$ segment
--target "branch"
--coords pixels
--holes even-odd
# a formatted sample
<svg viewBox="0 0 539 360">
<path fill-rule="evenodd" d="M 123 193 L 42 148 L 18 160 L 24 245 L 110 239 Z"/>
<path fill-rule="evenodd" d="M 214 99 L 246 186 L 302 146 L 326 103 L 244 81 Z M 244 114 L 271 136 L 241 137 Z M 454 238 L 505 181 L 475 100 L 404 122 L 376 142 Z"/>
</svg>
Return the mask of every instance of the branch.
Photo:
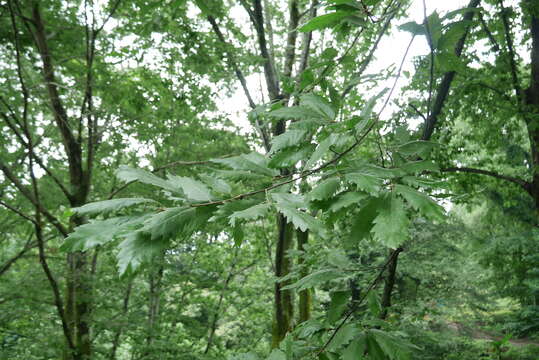
<svg viewBox="0 0 539 360">
<path fill-rule="evenodd" d="M 451 71 L 444 74 L 443 78 L 439 86 L 432 110 L 428 115 L 421 140 L 429 140 L 433 133 L 435 127 L 437 123 L 450 89 L 453 80 L 456 74 L 456 71 Z M 472 20 L 475 12 L 474 9 L 478 7 L 481 0 L 471 0 L 467 7 L 468 8 L 473 9 L 465 13 L 463 20 L 468 22 Z M 455 47 L 455 56 L 460 57 L 461 56 L 470 26 L 467 26 L 466 30 L 457 43 Z"/>
<path fill-rule="evenodd" d="M 68 237 L 68 230 L 60 223 L 58 219 L 42 206 L 29 189 L 24 186 L 18 178 L 4 162 L 0 158 L 0 169 L 4 174 L 22 194 L 25 197 L 35 206 L 39 207 L 39 210 L 49 221 L 64 237 Z"/>
<path fill-rule="evenodd" d="M 501 13 L 502 22 L 503 22 L 505 38 L 509 57 L 511 76 L 515 93 L 517 97 L 519 109 L 521 107 L 523 99 L 522 91 L 518 77 L 518 69 L 515 58 L 515 54 L 513 41 L 511 33 L 510 26 L 508 19 L 508 11 L 503 4 L 503 0 L 500 0 L 499 3 L 502 10 Z"/>
<path fill-rule="evenodd" d="M 80 184 L 85 187 L 88 185 L 83 182 L 84 176 L 82 166 L 82 151 L 79 143 L 71 131 L 66 110 L 63 105 L 59 94 L 58 87 L 56 82 L 54 69 L 44 26 L 39 9 L 39 2 L 35 2 L 33 9 L 33 24 L 35 31 L 31 31 L 30 26 L 26 25 L 33 36 L 41 58 L 43 74 L 56 124 L 61 134 L 68 159 L 71 182 L 74 184 Z"/>
<path fill-rule="evenodd" d="M 397 13 L 398 8 L 402 5 L 398 2 L 396 9 L 390 13 L 379 32 L 377 37 L 370 49 L 368 54 L 366 58 L 362 62 L 357 72 L 353 74 L 353 78 L 357 78 L 361 77 L 364 72 L 373 59 L 375 51 L 378 47 L 379 43 L 383 37 L 385 33 L 389 27 L 391 22 Z M 348 85 L 340 96 L 343 98 L 357 85 L 357 82 Z"/>
<path fill-rule="evenodd" d="M 227 42 L 216 21 L 214 17 L 208 14 L 207 18 L 219 40 L 223 43 L 225 47 L 225 51 L 227 55 L 229 64 L 233 69 L 240 83 L 251 108 L 251 109 L 255 109 L 256 105 L 253 99 L 247 86 L 247 81 L 236 60 L 234 54 L 227 49 L 232 45 Z M 265 127 L 259 123 L 258 117 L 255 121 L 256 121 L 256 126 L 259 131 L 263 141 L 264 148 L 269 151 L 271 147 L 269 136 Z"/>
<path fill-rule="evenodd" d="M 459 172 L 479 174 L 488 176 L 507 181 L 518 185 L 528 192 L 530 192 L 530 188 L 531 184 L 524 180 L 514 177 L 508 176 L 491 171 L 473 168 L 465 167 L 449 167 L 447 168 L 442 168 L 441 171 L 444 172 Z"/>
<path fill-rule="evenodd" d="M 263 65 L 267 88 L 270 100 L 275 101 L 280 98 L 280 94 L 279 83 L 273 63 L 267 48 L 267 43 L 265 35 L 263 10 L 261 0 L 254 0 L 253 16 L 252 20 L 256 30 L 258 37 L 259 50 L 262 57 L 265 60 Z"/>
<path fill-rule="evenodd" d="M 291 78 L 296 52 L 297 29 L 299 20 L 299 15 L 298 4 L 297 0 L 289 0 L 289 19 L 287 41 L 285 53 L 284 73 L 283 74 L 286 78 Z"/>
</svg>

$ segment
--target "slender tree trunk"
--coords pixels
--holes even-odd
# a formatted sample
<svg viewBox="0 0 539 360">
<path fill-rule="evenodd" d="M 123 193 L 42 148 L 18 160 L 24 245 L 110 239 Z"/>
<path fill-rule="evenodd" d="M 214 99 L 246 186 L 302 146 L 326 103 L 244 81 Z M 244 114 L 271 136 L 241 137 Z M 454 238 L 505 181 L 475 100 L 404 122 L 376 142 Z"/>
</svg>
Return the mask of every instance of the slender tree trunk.
<svg viewBox="0 0 539 360">
<path fill-rule="evenodd" d="M 391 260 L 388 266 L 388 272 L 385 282 L 384 289 L 381 302 L 382 310 L 380 316 L 383 320 L 387 317 L 388 309 L 391 305 L 391 297 L 392 293 L 395 283 L 397 266 L 398 262 L 398 254 L 404 250 L 400 247 L 394 250 L 391 250 L 389 255 Z"/>
<path fill-rule="evenodd" d="M 117 330 L 113 337 L 112 345 L 111 350 L 109 356 L 109 360 L 116 360 L 116 355 L 117 349 L 120 343 L 120 338 L 124 327 L 123 323 L 121 324 Z M 122 313 L 124 317 L 127 315 L 129 304 L 132 289 L 134 280 L 134 277 L 131 277 L 128 283 L 124 297 L 123 302 Z M 120 320 L 123 322 L 127 319 L 125 318 Z"/>
<path fill-rule="evenodd" d="M 299 292 L 299 319 L 298 323 L 302 323 L 310 319 L 311 315 L 311 311 L 312 299 L 311 289 L 306 289 Z M 305 250 L 305 246 L 308 242 L 309 232 L 308 230 L 304 232 L 298 229 L 296 233 L 297 235 L 297 242 L 298 250 L 304 252 Z M 298 266 L 301 267 L 304 265 L 304 257 L 303 255 L 298 258 Z M 302 268 L 300 276 L 303 277 L 307 276 L 308 272 L 306 268 Z"/>
<path fill-rule="evenodd" d="M 293 302 L 291 290 L 285 290 L 281 289 L 290 282 L 275 282 L 275 315 L 272 336 L 272 347 L 276 348 L 286 335 L 292 328 L 293 312 Z M 288 223 L 286 219 L 282 214 L 278 214 L 277 219 L 278 222 L 277 227 L 279 231 L 278 236 L 277 247 L 275 257 L 276 277 L 282 277 L 290 272 L 291 264 L 291 260 L 286 256 L 288 251 L 292 248 L 293 238 L 294 231 L 292 225 Z"/>
</svg>

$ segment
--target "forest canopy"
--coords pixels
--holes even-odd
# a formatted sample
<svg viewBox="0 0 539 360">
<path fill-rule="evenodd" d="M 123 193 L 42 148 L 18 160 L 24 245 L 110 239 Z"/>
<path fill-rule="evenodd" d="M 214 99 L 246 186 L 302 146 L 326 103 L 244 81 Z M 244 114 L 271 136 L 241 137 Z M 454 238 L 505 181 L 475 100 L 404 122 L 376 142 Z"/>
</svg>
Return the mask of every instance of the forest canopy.
<svg viewBox="0 0 539 360">
<path fill-rule="evenodd" d="M 426 1 L 422 0 L 227 0 L 110 1 L 0 0 L 0 339 L 0 359 L 127 360 L 175 359 L 284 360 L 309 359 L 334 360 L 459 360 L 496 359 L 537 360 L 539 356 L 539 1 L 531 0 Z"/>
</svg>

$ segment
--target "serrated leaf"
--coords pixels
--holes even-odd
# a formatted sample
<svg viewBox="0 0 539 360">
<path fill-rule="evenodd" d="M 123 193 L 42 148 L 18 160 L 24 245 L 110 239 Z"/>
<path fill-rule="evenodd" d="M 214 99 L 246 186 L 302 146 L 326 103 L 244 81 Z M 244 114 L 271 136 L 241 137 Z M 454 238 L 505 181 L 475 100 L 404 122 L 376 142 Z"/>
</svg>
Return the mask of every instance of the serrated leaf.
<svg viewBox="0 0 539 360">
<path fill-rule="evenodd" d="M 279 349 L 273 349 L 268 358 L 266 359 L 269 360 L 287 360 L 286 354 L 281 350 Z"/>
<path fill-rule="evenodd" d="M 76 251 L 85 251 L 91 248 L 105 244 L 113 240 L 117 236 L 135 228 L 143 223 L 148 217 L 148 215 L 139 216 L 127 216 L 112 218 L 104 220 L 93 221 L 75 228 L 64 241 L 60 248 L 63 251 L 69 252 Z"/>
<path fill-rule="evenodd" d="M 304 232 L 308 229 L 313 232 L 317 234 L 323 238 L 326 236 L 326 231 L 322 222 L 314 217 L 303 211 L 299 210 L 295 204 L 289 200 L 285 199 L 281 196 L 275 197 L 276 194 L 272 194 L 273 199 L 276 201 L 275 206 L 278 211 L 285 216 L 288 222 L 292 223 L 295 228 L 300 230 Z"/>
<path fill-rule="evenodd" d="M 336 177 L 332 177 L 324 180 L 319 183 L 314 189 L 309 192 L 308 197 L 311 200 L 323 200 L 327 199 L 331 197 L 336 193 L 340 186 L 340 179 Z"/>
<path fill-rule="evenodd" d="M 218 207 L 209 220 L 211 222 L 219 221 L 221 220 L 228 219 L 233 213 L 248 209 L 253 206 L 261 203 L 264 199 L 256 198 L 248 198 L 244 199 L 228 202 Z"/>
<path fill-rule="evenodd" d="M 384 245 L 393 248 L 397 248 L 407 239 L 409 230 L 409 220 L 406 213 L 403 201 L 393 193 L 392 193 L 387 196 L 386 197 L 378 208 L 378 215 L 374 220 L 374 224 L 372 231 L 375 239 Z"/>
<path fill-rule="evenodd" d="M 333 339 L 328 345 L 328 350 L 332 351 L 336 350 L 342 346 L 348 344 L 352 339 L 358 335 L 360 331 L 355 324 L 351 323 L 347 323 L 338 330 Z"/>
<path fill-rule="evenodd" d="M 212 159 L 211 161 L 215 163 L 223 164 L 235 170 L 244 171 L 271 177 L 278 175 L 278 171 L 268 168 L 268 161 L 265 156 L 262 155 L 255 152 L 241 155 L 238 156 L 220 159 Z"/>
<path fill-rule="evenodd" d="M 312 19 L 303 26 L 298 29 L 302 32 L 307 32 L 315 30 L 318 30 L 330 27 L 339 23 L 339 21 L 351 14 L 348 12 L 340 11 L 335 12 L 319 16 Z"/>
<path fill-rule="evenodd" d="M 337 291 L 330 294 L 331 301 L 327 313 L 327 321 L 329 325 L 334 324 L 338 320 L 339 320 L 341 316 L 346 308 L 348 304 L 348 300 L 350 296 L 350 291 Z"/>
<path fill-rule="evenodd" d="M 272 156 L 268 164 L 269 168 L 288 168 L 293 166 L 310 155 L 314 149 L 314 145 L 310 144 L 301 147 L 287 148 L 278 152 Z"/>
<path fill-rule="evenodd" d="M 204 174 L 200 174 L 199 176 L 201 180 L 205 182 L 211 189 L 218 193 L 229 194 L 230 194 L 232 190 L 229 184 L 225 181 L 215 176 L 212 176 Z"/>
<path fill-rule="evenodd" d="M 118 210 L 135 205 L 143 203 L 156 203 L 156 201 L 150 199 L 140 198 L 117 198 L 119 199 L 114 199 L 95 202 L 89 203 L 77 208 L 72 208 L 72 211 L 81 215 L 103 214 Z"/>
<path fill-rule="evenodd" d="M 229 225 L 235 226 L 238 220 L 253 221 L 265 216 L 268 212 L 272 205 L 265 203 L 262 204 L 259 204 L 248 208 L 244 210 L 234 212 L 229 218 Z"/>
<path fill-rule="evenodd" d="M 331 146 L 335 144 L 338 139 L 339 134 L 331 134 L 319 144 L 305 165 L 304 169 L 307 170 L 309 169 L 326 154 Z"/>
<path fill-rule="evenodd" d="M 369 99 L 362 109 L 360 116 L 361 121 L 355 126 L 355 130 L 357 135 L 361 135 L 365 130 L 368 130 L 373 122 L 371 116 L 377 101 L 389 90 L 386 88 L 381 91 L 381 92 Z"/>
<path fill-rule="evenodd" d="M 372 329 L 368 331 L 372 338 L 376 340 L 376 342 L 380 347 L 387 357 L 392 360 L 404 360 L 411 359 L 411 350 L 417 348 L 405 340 L 395 336 L 387 332 L 380 330 L 376 329 Z"/>
<path fill-rule="evenodd" d="M 439 144 L 433 142 L 427 141 L 418 140 L 416 141 L 412 141 L 401 145 L 396 148 L 397 151 L 403 155 L 408 156 L 417 155 L 425 158 L 429 155 L 433 148 Z"/>
<path fill-rule="evenodd" d="M 349 173 L 345 175 L 345 180 L 349 183 L 355 184 L 359 189 L 364 191 L 372 195 L 377 195 L 380 190 L 382 184 L 382 180 L 377 177 L 372 175 L 359 172 L 352 172 L 354 173 Z"/>
<path fill-rule="evenodd" d="M 330 205 L 329 210 L 331 212 L 336 212 L 352 205 L 358 205 L 360 201 L 368 197 L 366 193 L 361 192 L 349 191 L 350 192 L 345 192 L 337 195 L 334 202 Z"/>
<path fill-rule="evenodd" d="M 289 107 L 285 107 L 272 111 L 267 114 L 270 117 L 282 119 L 295 119 L 300 120 L 311 119 L 325 121 L 324 117 L 317 112 L 310 108 L 305 106 L 293 106 Z"/>
<path fill-rule="evenodd" d="M 401 179 L 405 184 L 416 187 L 437 188 L 445 188 L 447 187 L 445 182 L 428 180 L 412 176 L 405 176 Z"/>
<path fill-rule="evenodd" d="M 319 114 L 324 118 L 329 121 L 334 120 L 336 115 L 334 110 L 328 101 L 320 96 L 310 93 L 309 94 L 305 94 L 301 96 L 301 105 L 305 106 L 312 109 Z"/>
<path fill-rule="evenodd" d="M 382 311 L 382 307 L 377 295 L 374 291 L 372 291 L 368 294 L 367 298 L 369 309 L 370 310 L 372 315 L 377 318 L 379 317 Z"/>
<path fill-rule="evenodd" d="M 342 360 L 361 360 L 365 359 L 364 354 L 366 350 L 366 338 L 364 334 L 361 334 L 351 342 L 342 353 Z"/>
<path fill-rule="evenodd" d="M 439 172 L 439 168 L 437 164 L 432 161 L 428 160 L 420 160 L 422 161 L 409 162 L 404 164 L 399 168 L 409 174 L 415 174 L 420 173 L 425 171 L 434 172 Z"/>
<path fill-rule="evenodd" d="M 351 230 L 351 237 L 360 240 L 367 236 L 371 231 L 374 225 L 374 220 L 378 214 L 377 211 L 379 206 L 381 206 L 381 200 L 377 198 L 371 198 L 360 210 L 356 216 L 354 216 L 354 221 Z"/>
<path fill-rule="evenodd" d="M 160 255 L 165 250 L 168 245 L 168 239 L 162 238 L 156 240 L 151 238 L 150 234 L 140 231 L 138 231 L 131 234 L 123 241 L 118 246 L 120 250 L 117 256 L 120 276 L 124 274 L 129 270 L 133 271 L 140 266 L 142 262 L 150 260 L 155 256 Z"/>
<path fill-rule="evenodd" d="M 140 230 L 150 234 L 152 240 L 167 239 L 177 236 L 181 236 L 185 237 L 189 236 L 195 231 L 199 230 L 202 225 L 206 223 L 211 214 L 211 210 L 210 207 L 177 207 L 167 209 L 150 217 L 145 223 L 143 228 Z"/>
<path fill-rule="evenodd" d="M 426 35 L 426 30 L 424 26 L 413 21 L 411 21 L 403 24 L 397 27 L 402 31 L 404 31 L 412 33 L 414 35 Z"/>
<path fill-rule="evenodd" d="M 445 217 L 444 213 L 445 213 L 444 209 L 433 200 L 429 196 L 418 191 L 410 187 L 404 185 L 397 184 L 395 187 L 395 191 L 405 198 L 404 199 L 414 208 L 419 211 L 425 216 L 435 220 L 442 221 Z"/>
<path fill-rule="evenodd" d="M 168 181 L 157 176 L 147 171 L 141 169 L 137 169 L 122 165 L 119 168 L 116 173 L 116 176 L 121 180 L 126 182 L 137 181 L 147 184 L 153 185 L 169 191 L 176 192 L 182 191 Z"/>
<path fill-rule="evenodd" d="M 308 132 L 304 130 L 289 130 L 284 133 L 273 138 L 272 141 L 272 146 L 269 154 L 272 154 L 282 149 L 289 147 L 294 147 L 298 145 L 305 140 L 305 136 Z"/>
<path fill-rule="evenodd" d="M 204 202 L 211 201 L 212 197 L 209 188 L 203 183 L 188 177 L 182 177 L 173 175 L 169 175 L 168 178 L 169 182 L 173 184 L 176 187 L 181 188 L 186 197 L 191 200 L 195 201 Z"/>
<path fill-rule="evenodd" d="M 343 276 L 342 272 L 334 269 L 323 269 L 314 272 L 304 277 L 293 284 L 282 287 L 283 290 L 292 289 L 296 289 L 297 292 L 317 286 L 338 278 Z"/>
</svg>

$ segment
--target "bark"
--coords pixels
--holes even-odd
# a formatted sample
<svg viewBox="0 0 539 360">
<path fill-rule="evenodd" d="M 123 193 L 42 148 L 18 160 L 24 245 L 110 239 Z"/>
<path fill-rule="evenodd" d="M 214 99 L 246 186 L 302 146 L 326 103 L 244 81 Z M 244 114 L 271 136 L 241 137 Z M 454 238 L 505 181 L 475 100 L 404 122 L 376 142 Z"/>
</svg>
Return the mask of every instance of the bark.
<svg viewBox="0 0 539 360">
<path fill-rule="evenodd" d="M 143 354 L 142 359 L 151 358 L 152 348 L 154 342 L 158 334 L 161 298 L 162 286 L 162 281 L 164 269 L 162 262 L 156 270 L 150 273 L 149 278 L 149 285 L 150 289 L 148 303 L 148 331 L 146 339 L 146 346 Z M 164 261 L 162 257 L 160 261 Z"/>
<path fill-rule="evenodd" d="M 310 289 L 306 289 L 299 292 L 299 324 L 306 321 L 310 319 L 311 315 L 312 297 Z M 308 230 L 304 232 L 298 229 L 297 232 L 297 244 L 298 250 L 304 252 L 305 250 L 305 246 L 308 242 L 309 232 Z M 302 267 L 304 263 L 304 255 L 301 255 L 298 261 L 298 266 Z M 302 278 L 308 275 L 308 272 L 306 268 L 303 268 L 300 275 Z"/>
<path fill-rule="evenodd" d="M 275 282 L 274 298 L 275 306 L 275 315 L 272 334 L 272 348 L 276 348 L 292 328 L 293 312 L 293 302 L 291 290 L 281 290 L 285 286 L 290 282 Z M 291 264 L 291 260 L 286 256 L 288 251 L 292 248 L 293 236 L 294 233 L 292 225 L 288 223 L 286 219 L 282 214 L 278 214 L 277 219 L 277 227 L 279 231 L 275 257 L 276 277 L 282 277 L 290 272 Z"/>
<path fill-rule="evenodd" d="M 124 326 L 123 327 L 123 323 L 117 330 L 113 337 L 112 345 L 111 350 L 109 356 L 109 360 L 116 360 L 116 352 L 119 345 Z M 124 297 L 123 302 L 122 313 L 124 317 L 126 316 L 128 311 L 130 298 L 134 280 L 134 277 L 131 277 L 128 283 Z"/>
<path fill-rule="evenodd" d="M 388 309 L 391 305 L 391 297 L 392 293 L 395 283 L 396 277 L 396 273 L 398 261 L 398 257 L 399 253 L 403 251 L 402 246 L 394 250 L 391 250 L 389 256 L 391 260 L 388 265 L 388 274 L 385 280 L 384 289 L 381 301 L 382 311 L 380 316 L 383 320 L 387 317 Z"/>
</svg>

